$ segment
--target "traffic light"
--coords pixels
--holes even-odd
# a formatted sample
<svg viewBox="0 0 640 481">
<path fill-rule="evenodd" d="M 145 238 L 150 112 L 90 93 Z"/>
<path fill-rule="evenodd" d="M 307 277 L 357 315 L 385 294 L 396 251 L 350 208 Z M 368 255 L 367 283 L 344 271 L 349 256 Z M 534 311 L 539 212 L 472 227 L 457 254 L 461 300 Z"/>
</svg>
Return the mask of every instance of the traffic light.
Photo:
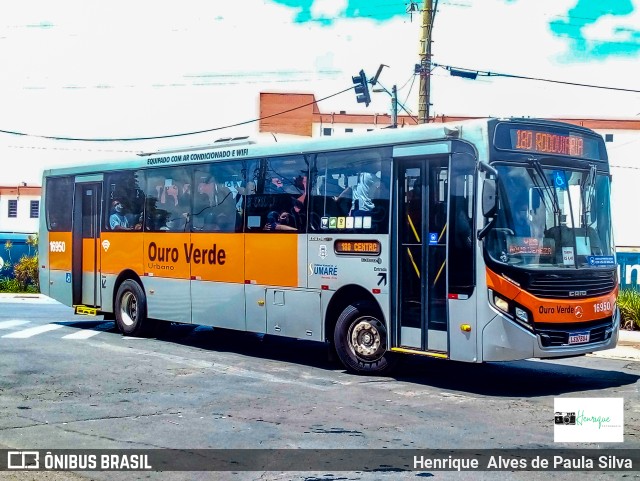
<svg viewBox="0 0 640 481">
<path fill-rule="evenodd" d="M 365 103 L 365 106 L 369 107 L 368 106 L 371 101 L 368 85 L 365 73 L 362 69 L 359 73 L 359 76 L 353 76 L 352 79 L 355 85 L 354 89 L 356 94 L 356 99 L 358 103 Z"/>
</svg>

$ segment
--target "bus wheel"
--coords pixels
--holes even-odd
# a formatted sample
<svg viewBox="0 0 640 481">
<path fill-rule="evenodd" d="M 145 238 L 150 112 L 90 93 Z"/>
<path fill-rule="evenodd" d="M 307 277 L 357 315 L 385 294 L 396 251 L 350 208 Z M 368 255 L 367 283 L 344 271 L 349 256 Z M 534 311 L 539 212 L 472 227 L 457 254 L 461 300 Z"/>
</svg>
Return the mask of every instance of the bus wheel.
<svg viewBox="0 0 640 481">
<path fill-rule="evenodd" d="M 336 351 L 342 363 L 351 371 L 365 373 L 380 373 L 388 371 L 392 367 L 391 354 L 387 350 L 387 335 L 384 323 L 373 314 L 373 308 L 367 303 L 348 305 L 338 318 L 334 333 L 334 342 Z"/>
<path fill-rule="evenodd" d="M 127 279 L 120 286 L 117 292 L 115 304 L 115 309 L 116 323 L 118 328 L 123 334 L 133 336 L 141 336 L 146 334 L 150 329 L 150 323 L 147 317 L 147 304 L 144 292 L 140 285 L 135 281 Z"/>
</svg>

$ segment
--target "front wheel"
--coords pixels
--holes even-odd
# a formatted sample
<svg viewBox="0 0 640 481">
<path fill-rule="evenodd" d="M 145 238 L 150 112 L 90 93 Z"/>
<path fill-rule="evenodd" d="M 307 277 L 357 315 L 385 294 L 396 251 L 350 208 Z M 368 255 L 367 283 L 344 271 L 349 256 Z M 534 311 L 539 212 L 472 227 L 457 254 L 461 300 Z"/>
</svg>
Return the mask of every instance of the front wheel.
<svg viewBox="0 0 640 481">
<path fill-rule="evenodd" d="M 371 305 L 367 303 L 348 305 L 338 319 L 334 333 L 334 341 L 336 352 L 342 363 L 351 371 L 363 373 L 383 373 L 389 371 L 392 367 L 392 355 L 387 349 L 387 334 L 384 322 L 377 318 Z"/>
<path fill-rule="evenodd" d="M 117 292 L 115 304 L 115 314 L 117 327 L 123 334 L 131 336 L 143 336 L 150 332 L 152 327 L 151 322 L 147 317 L 147 303 L 145 294 L 141 286 L 133 280 L 127 278 L 120 286 Z"/>
</svg>

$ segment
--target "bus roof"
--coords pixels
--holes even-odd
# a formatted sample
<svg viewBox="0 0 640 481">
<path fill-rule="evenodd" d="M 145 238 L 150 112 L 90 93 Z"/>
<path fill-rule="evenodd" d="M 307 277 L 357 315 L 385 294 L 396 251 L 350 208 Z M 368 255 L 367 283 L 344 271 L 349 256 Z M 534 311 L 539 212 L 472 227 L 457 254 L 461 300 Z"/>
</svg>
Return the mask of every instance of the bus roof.
<svg viewBox="0 0 640 481">
<path fill-rule="evenodd" d="M 92 164 L 81 164 L 48 169 L 44 171 L 43 177 L 76 174 L 87 174 L 126 169 L 138 169 L 153 166 L 170 166 L 196 164 L 214 160 L 247 159 L 269 156 L 298 155 L 313 152 L 337 151 L 358 148 L 376 147 L 406 143 L 413 143 L 462 138 L 477 141 L 481 138 L 487 139 L 486 134 L 491 123 L 499 122 L 521 122 L 563 126 L 570 129 L 596 134 L 588 129 L 569 124 L 539 119 L 523 118 L 506 118 L 502 119 L 488 118 L 454 121 L 456 122 L 423 124 L 396 129 L 385 129 L 333 137 L 285 139 L 274 143 L 252 141 L 246 137 L 231 138 L 226 142 L 217 141 L 205 146 L 178 147 L 171 149 L 139 154 L 131 157 Z M 481 150 L 486 151 L 486 146 L 482 146 Z"/>
</svg>

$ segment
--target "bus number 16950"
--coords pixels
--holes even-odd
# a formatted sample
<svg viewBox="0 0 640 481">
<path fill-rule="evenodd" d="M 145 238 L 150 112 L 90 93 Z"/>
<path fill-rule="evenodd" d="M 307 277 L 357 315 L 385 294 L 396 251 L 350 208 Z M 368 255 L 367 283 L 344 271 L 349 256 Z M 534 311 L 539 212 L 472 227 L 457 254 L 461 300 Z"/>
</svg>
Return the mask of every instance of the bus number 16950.
<svg viewBox="0 0 640 481">
<path fill-rule="evenodd" d="M 607 312 L 611 311 L 611 302 L 607 301 L 604 302 L 594 303 L 593 308 L 594 308 L 594 312 Z"/>
</svg>

